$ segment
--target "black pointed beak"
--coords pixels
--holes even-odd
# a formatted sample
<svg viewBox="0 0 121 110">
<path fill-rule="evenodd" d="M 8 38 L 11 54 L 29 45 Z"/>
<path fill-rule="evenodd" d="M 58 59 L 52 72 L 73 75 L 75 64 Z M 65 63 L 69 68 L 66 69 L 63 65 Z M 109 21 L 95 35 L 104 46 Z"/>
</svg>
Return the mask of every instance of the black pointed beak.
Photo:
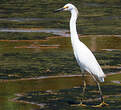
<svg viewBox="0 0 121 110">
<path fill-rule="evenodd" d="M 55 10 L 54 13 L 62 11 L 64 11 L 64 8 L 62 8 Z"/>
</svg>

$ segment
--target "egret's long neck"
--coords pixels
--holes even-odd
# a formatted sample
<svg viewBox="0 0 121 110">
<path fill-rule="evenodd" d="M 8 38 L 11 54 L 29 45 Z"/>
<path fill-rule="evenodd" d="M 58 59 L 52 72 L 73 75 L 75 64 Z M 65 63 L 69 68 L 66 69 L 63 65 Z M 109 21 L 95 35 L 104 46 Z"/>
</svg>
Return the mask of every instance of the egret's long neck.
<svg viewBox="0 0 121 110">
<path fill-rule="evenodd" d="M 71 10 L 71 15 L 70 24 L 70 28 L 71 38 L 72 44 L 73 44 L 75 40 L 79 40 L 76 28 L 76 22 L 78 15 L 78 11 L 75 7 L 75 9 Z"/>
</svg>

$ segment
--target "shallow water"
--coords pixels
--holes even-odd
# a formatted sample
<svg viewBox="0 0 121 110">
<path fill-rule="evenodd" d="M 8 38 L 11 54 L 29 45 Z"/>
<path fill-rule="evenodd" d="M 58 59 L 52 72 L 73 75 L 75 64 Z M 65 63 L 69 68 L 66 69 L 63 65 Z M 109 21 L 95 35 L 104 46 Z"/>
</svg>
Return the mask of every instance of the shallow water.
<svg viewBox="0 0 121 110">
<path fill-rule="evenodd" d="M 17 0 L 18 1 L 11 0 L 6 2 L 2 0 L 0 3 L 0 70 L 0 110 L 76 110 L 90 110 L 95 109 L 90 106 L 99 103 L 99 95 L 95 84 L 91 77 L 87 75 L 86 79 L 88 86 L 86 97 L 84 101 L 90 107 L 84 107 L 86 108 L 76 106 L 74 107 L 70 106 L 73 104 L 78 104 L 81 98 L 82 86 L 82 79 L 79 67 L 76 62 L 74 58 L 69 35 L 69 13 L 65 12 L 54 14 L 52 11 L 63 6 L 68 1 L 58 0 L 55 1 L 51 0 L 47 1 L 39 0 L 23 0 L 25 1 Z M 121 110 L 121 92 L 120 94 L 121 86 L 121 27 L 121 4 L 120 0 L 92 0 L 86 0 L 78 1 L 72 0 L 68 2 L 71 2 L 76 5 L 79 11 L 79 15 L 77 25 L 78 32 L 81 40 L 83 42 L 92 50 L 100 64 L 106 75 L 105 82 L 101 84 L 104 95 L 105 100 L 109 105 L 108 107 L 104 107 L 103 110 Z M 97 110 L 101 108 L 96 108 Z"/>
<path fill-rule="evenodd" d="M 0 62 L 1 67 L 0 72 L 0 87 L 1 91 L 0 92 L 0 96 L 1 110 L 5 110 L 9 107 L 9 110 L 17 109 L 18 110 L 43 109 L 45 110 L 52 109 L 54 108 L 50 105 L 55 103 L 56 109 L 60 106 L 60 104 L 64 103 L 62 108 L 68 110 L 71 104 L 78 103 L 81 96 L 79 95 L 82 89 L 80 88 L 81 82 L 80 70 L 77 64 L 73 55 L 72 49 L 69 37 L 63 37 L 59 36 L 55 37 L 51 36 L 45 40 L 20 40 L 22 41 L 16 40 L 1 40 L 0 43 Z M 121 82 L 120 78 L 121 68 L 121 43 L 120 45 L 121 38 L 116 36 L 92 36 L 94 37 L 88 36 L 83 36 L 79 38 L 93 51 L 102 67 L 105 73 L 109 75 L 105 80 L 105 82 L 102 87 L 104 91 L 106 97 L 106 101 L 111 104 L 110 110 L 113 110 L 115 105 L 121 102 L 115 99 L 115 101 L 111 102 L 112 96 L 109 96 L 106 89 L 107 85 L 114 88 L 120 88 Z M 94 82 L 87 77 L 87 83 L 92 84 L 89 88 L 90 91 L 93 91 L 95 89 Z M 120 94 L 119 90 L 114 89 L 110 95 L 117 95 L 120 99 Z M 57 99 L 51 103 L 48 98 L 54 97 Z M 75 98 L 69 95 L 66 96 L 66 91 L 70 92 L 71 95 L 74 94 Z M 88 99 L 85 100 L 87 104 L 91 105 L 94 102 L 88 102 Z M 63 94 L 65 98 L 63 100 L 60 94 Z M 98 95 L 94 94 L 96 99 Z M 87 93 L 87 97 L 91 97 Z M 76 89 L 70 89 L 74 87 Z M 52 48 L 54 46 L 57 48 Z M 76 109 L 72 107 L 71 109 Z M 99 101 L 96 101 L 95 104 Z M 51 95 L 47 95 L 51 93 Z M 57 94 L 56 96 L 53 94 Z M 62 91 L 57 90 L 64 90 Z M 120 105 L 119 108 L 120 110 Z"/>
</svg>

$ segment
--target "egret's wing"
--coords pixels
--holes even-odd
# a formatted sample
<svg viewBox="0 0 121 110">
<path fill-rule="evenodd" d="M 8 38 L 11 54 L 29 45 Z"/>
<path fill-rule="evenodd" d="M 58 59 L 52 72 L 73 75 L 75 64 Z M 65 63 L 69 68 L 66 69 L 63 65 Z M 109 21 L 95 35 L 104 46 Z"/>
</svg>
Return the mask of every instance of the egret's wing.
<svg viewBox="0 0 121 110">
<path fill-rule="evenodd" d="M 80 66 L 80 67 L 84 69 L 90 73 L 98 77 L 104 77 L 105 76 L 104 73 L 101 68 L 92 52 L 90 51 L 86 45 L 81 42 L 77 43 L 76 44 L 76 45 L 74 49 L 74 53 L 78 63 Z"/>
</svg>

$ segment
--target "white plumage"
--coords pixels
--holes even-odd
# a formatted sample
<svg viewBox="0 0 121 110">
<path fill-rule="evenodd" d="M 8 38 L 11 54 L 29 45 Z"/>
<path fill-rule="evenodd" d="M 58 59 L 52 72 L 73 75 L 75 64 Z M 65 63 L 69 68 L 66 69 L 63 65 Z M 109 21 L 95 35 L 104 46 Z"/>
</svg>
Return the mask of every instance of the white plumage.
<svg viewBox="0 0 121 110">
<path fill-rule="evenodd" d="M 78 12 L 77 8 L 73 5 L 72 4 L 68 4 L 64 6 L 67 11 L 66 7 L 68 7 L 68 10 L 71 11 L 70 27 L 71 36 L 71 40 L 74 53 L 76 59 L 81 69 L 81 70 L 85 70 L 89 72 L 89 73 L 93 75 L 97 78 L 102 82 L 104 81 L 105 74 L 104 73 L 100 66 L 95 57 L 88 47 L 83 43 L 79 40 L 78 35 L 76 29 L 76 21 L 78 16 Z"/>
<path fill-rule="evenodd" d="M 81 104 L 80 102 L 79 106 L 82 105 L 80 106 L 85 106 L 87 105 L 83 104 L 83 100 L 86 88 L 86 82 L 84 76 L 84 72 L 83 72 L 85 69 L 88 73 L 89 72 L 96 82 L 98 86 L 101 98 L 101 104 L 94 106 L 95 107 L 100 107 L 109 105 L 105 103 L 103 98 L 102 93 L 99 82 L 98 83 L 97 78 L 100 82 L 104 82 L 104 79 L 105 75 L 103 71 L 100 66 L 95 57 L 88 47 L 83 43 L 80 41 L 77 33 L 76 26 L 76 22 L 78 15 L 78 11 L 76 7 L 74 5 L 70 4 L 66 4 L 64 7 L 57 10 L 54 12 L 63 11 L 70 11 L 71 13 L 70 26 L 71 40 L 74 53 L 75 58 L 76 58 L 78 64 L 79 64 L 81 71 L 82 69 L 83 75 L 84 80 L 83 82 L 84 84 L 82 96 L 83 94 L 83 96 L 81 100 Z"/>
<path fill-rule="evenodd" d="M 78 40 L 76 42 L 76 40 L 72 43 L 75 57 L 81 69 L 83 69 L 87 71 L 91 74 L 92 74 L 102 82 L 104 81 L 105 74 L 104 73 L 101 68 L 92 52 L 89 50 L 87 46 Z"/>
</svg>

